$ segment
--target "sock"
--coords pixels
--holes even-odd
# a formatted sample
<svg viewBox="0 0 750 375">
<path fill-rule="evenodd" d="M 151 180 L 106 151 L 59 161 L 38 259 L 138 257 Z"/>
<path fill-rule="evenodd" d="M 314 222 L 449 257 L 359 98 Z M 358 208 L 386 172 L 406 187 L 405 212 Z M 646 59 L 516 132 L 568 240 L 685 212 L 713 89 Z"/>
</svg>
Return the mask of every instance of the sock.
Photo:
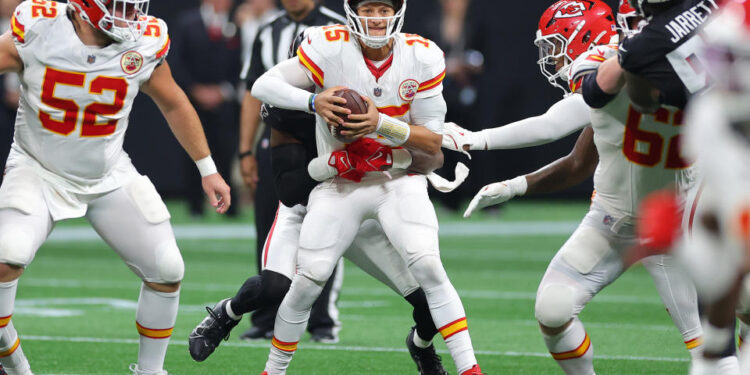
<svg viewBox="0 0 750 375">
<path fill-rule="evenodd" d="M 424 349 L 427 348 L 431 345 L 432 345 L 432 341 L 423 340 L 419 335 L 417 331 L 413 336 L 413 340 L 412 340 L 416 347 Z"/>
<path fill-rule="evenodd" d="M 272 340 L 272 345 L 265 368 L 269 375 L 284 375 L 297 348 L 297 345 L 305 331 L 310 316 L 310 312 L 313 304 L 322 291 L 324 284 L 319 284 L 299 274 L 293 281 L 289 291 L 283 300 L 279 308 L 274 326 L 274 336 Z"/>
<path fill-rule="evenodd" d="M 702 356 L 703 352 L 703 344 L 702 346 L 703 341 L 701 336 L 685 340 L 684 343 L 690 355 L 692 360 Z"/>
<path fill-rule="evenodd" d="M 230 301 L 233 307 L 233 311 L 238 317 L 244 314 L 255 310 L 260 307 L 258 303 L 259 297 L 261 293 L 262 284 L 260 275 L 256 275 L 246 280 L 235 295 Z"/>
<path fill-rule="evenodd" d="M 552 356 L 565 373 L 569 375 L 595 375 L 593 365 L 593 345 L 581 321 L 575 317 L 567 329 L 561 333 L 553 336 L 543 335 L 545 343 Z"/>
<path fill-rule="evenodd" d="M 171 293 L 158 292 L 142 284 L 136 315 L 136 324 L 140 337 L 140 341 L 138 357 L 138 369 L 144 371 L 162 371 L 167 349 L 176 319 L 179 302 L 179 291 Z"/>
<path fill-rule="evenodd" d="M 237 321 L 241 320 L 242 316 L 240 315 L 235 314 L 231 306 L 231 300 L 228 300 L 224 307 L 227 314 L 230 318 Z"/>
<path fill-rule="evenodd" d="M 18 279 L 10 282 L 0 283 L 0 364 L 4 366 L 7 370 L 13 370 L 20 373 L 27 371 L 30 367 L 26 358 L 20 345 L 20 340 L 11 320 L 13 311 L 18 282 Z"/>
<path fill-rule="evenodd" d="M 429 305 L 431 314 L 436 325 L 442 335 L 457 368 L 459 374 L 470 369 L 477 364 L 469 333 L 464 310 L 460 299 L 455 289 L 450 282 L 446 280 L 445 282 L 429 289 L 424 289 L 425 295 Z"/>
<path fill-rule="evenodd" d="M 438 332 L 438 330 L 432 318 L 427 300 L 424 292 L 421 288 L 419 288 L 405 297 L 405 298 L 413 307 L 413 318 L 416 324 L 416 330 L 413 342 L 420 348 L 426 348 L 430 346 L 433 338 Z"/>
</svg>

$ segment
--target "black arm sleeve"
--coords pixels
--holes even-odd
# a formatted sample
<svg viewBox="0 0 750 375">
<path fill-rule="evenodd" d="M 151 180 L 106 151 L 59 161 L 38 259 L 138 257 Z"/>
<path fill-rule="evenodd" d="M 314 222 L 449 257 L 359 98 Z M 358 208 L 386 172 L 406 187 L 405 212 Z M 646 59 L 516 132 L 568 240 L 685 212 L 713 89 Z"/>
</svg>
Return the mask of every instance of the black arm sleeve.
<svg viewBox="0 0 750 375">
<path fill-rule="evenodd" d="M 308 161 L 307 151 L 303 144 L 297 143 L 290 143 L 276 146 L 271 149 L 272 165 L 274 176 L 274 182 L 277 194 L 281 202 L 285 205 L 289 207 L 299 204 L 306 205 L 310 193 L 319 182 L 310 177 L 307 168 Z"/>
<path fill-rule="evenodd" d="M 598 70 L 590 74 L 584 76 L 582 86 L 582 94 L 586 104 L 593 108 L 602 108 L 615 98 L 617 94 L 607 94 L 602 90 L 596 81 Z"/>
</svg>

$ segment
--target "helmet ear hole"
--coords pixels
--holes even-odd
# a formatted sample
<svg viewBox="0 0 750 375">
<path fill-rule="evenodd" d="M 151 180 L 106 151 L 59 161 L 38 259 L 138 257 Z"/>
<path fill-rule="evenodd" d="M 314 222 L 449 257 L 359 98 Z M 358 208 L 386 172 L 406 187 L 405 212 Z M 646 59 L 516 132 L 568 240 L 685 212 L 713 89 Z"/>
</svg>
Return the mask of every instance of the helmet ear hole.
<svg viewBox="0 0 750 375">
<path fill-rule="evenodd" d="M 584 35 L 582 39 L 582 41 L 584 44 L 588 44 L 591 40 L 591 30 L 588 30 Z"/>
</svg>

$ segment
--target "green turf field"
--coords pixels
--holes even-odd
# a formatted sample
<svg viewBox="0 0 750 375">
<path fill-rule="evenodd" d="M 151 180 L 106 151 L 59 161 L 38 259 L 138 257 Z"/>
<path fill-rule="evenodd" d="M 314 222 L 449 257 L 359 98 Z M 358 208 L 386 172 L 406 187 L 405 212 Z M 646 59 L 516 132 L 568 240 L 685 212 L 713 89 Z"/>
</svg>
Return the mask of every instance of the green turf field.
<svg viewBox="0 0 750 375">
<path fill-rule="evenodd" d="M 587 203 L 511 202 L 497 215 L 462 220 L 457 214 L 440 212 L 442 260 L 466 307 L 471 335 L 481 366 L 486 374 L 561 374 L 559 368 L 548 355 L 533 317 L 535 290 L 548 262 L 587 210 Z M 115 255 L 82 221 L 59 224 L 49 242 L 43 246 L 21 280 L 13 320 L 20 333 L 24 349 L 36 374 L 128 374 L 127 366 L 136 359 L 138 337 L 133 320 L 140 282 Z M 165 368 L 172 374 L 260 374 L 268 353 L 269 341 L 244 343 L 236 338 L 249 325 L 245 320 L 205 363 L 192 362 L 187 350 L 187 335 L 205 315 L 204 306 L 233 295 L 244 279 L 254 273 L 254 242 L 249 210 L 239 221 L 210 217 L 202 221 L 190 220 L 181 204 L 169 204 L 186 267 L 180 310 Z M 412 323 L 409 304 L 350 264 L 346 270 L 340 305 L 342 323 L 341 342 L 334 345 L 315 345 L 304 336 L 288 373 L 292 375 L 416 374 L 403 342 Z M 687 374 L 688 356 L 678 331 L 672 325 L 645 270 L 638 265 L 596 298 L 581 315 L 595 347 L 595 365 L 599 374 Z M 436 344 L 451 375 L 456 372 L 440 338 Z"/>
</svg>

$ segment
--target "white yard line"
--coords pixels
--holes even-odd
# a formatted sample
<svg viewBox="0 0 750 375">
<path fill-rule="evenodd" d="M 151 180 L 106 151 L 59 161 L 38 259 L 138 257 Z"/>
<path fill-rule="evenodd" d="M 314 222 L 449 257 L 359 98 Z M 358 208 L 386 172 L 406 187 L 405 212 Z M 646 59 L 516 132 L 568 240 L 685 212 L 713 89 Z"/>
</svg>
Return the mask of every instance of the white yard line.
<svg viewBox="0 0 750 375">
<path fill-rule="evenodd" d="M 515 222 L 444 222 L 440 224 L 440 236 L 452 237 L 497 236 L 530 236 L 568 235 L 572 233 L 580 222 L 576 221 L 517 221 Z M 177 239 L 191 240 L 210 239 L 256 239 L 255 225 L 248 224 L 228 224 L 214 225 L 180 224 L 174 225 L 174 229 Z M 48 241 L 55 242 L 88 241 L 100 240 L 100 238 L 92 228 L 87 226 L 77 226 L 73 227 L 59 227 L 54 229 Z"/>
<path fill-rule="evenodd" d="M 67 337 L 22 335 L 22 340 L 33 341 L 64 342 L 111 344 L 120 344 L 139 345 L 139 339 L 125 339 L 82 337 Z M 408 351 L 404 348 L 372 347 L 333 345 L 302 344 L 301 348 L 305 350 L 343 351 L 352 352 L 395 352 L 404 353 Z M 662 357 L 640 356 L 629 356 L 595 355 L 595 359 L 606 360 L 637 361 L 672 362 L 689 362 L 688 357 Z M 550 357 L 549 353 L 535 352 L 493 351 L 476 350 L 475 353 L 479 355 L 509 357 Z M 269 347 L 269 342 L 225 342 L 221 346 L 252 348 L 258 348 L 267 350 Z M 173 340 L 169 344 L 175 346 L 187 346 L 189 342 L 182 340 Z M 447 351 L 439 350 L 440 354 L 447 354 Z"/>
</svg>

